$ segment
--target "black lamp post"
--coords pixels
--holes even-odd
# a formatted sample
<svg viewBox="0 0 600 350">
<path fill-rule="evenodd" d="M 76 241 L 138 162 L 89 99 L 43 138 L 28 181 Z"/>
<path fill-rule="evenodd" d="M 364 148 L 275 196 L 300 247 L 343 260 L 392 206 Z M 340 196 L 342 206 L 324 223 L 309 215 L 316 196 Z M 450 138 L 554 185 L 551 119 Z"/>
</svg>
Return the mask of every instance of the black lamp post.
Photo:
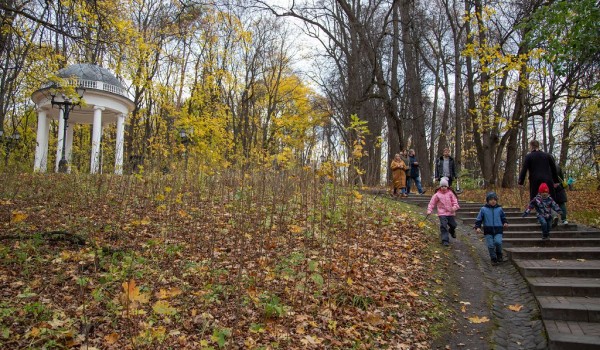
<svg viewBox="0 0 600 350">
<path fill-rule="evenodd" d="M 4 144 L 6 150 L 5 157 L 5 166 L 8 166 L 8 162 L 11 150 L 15 147 L 14 146 L 18 144 L 21 135 L 15 130 L 13 134 L 8 136 L 4 136 L 4 131 L 0 129 L 0 142 Z"/>
<path fill-rule="evenodd" d="M 59 172 L 64 173 L 68 172 L 68 162 L 66 158 L 66 143 L 68 123 L 69 115 L 72 110 L 77 106 L 81 106 L 81 100 L 85 91 L 85 89 L 81 87 L 77 87 L 76 92 L 78 97 L 75 101 L 73 98 L 66 96 L 63 92 L 62 97 L 62 101 L 55 101 L 56 96 L 55 92 L 51 93 L 51 103 L 53 107 L 57 105 L 59 109 L 63 111 L 64 124 L 63 143 L 61 158 L 59 162 Z"/>
<path fill-rule="evenodd" d="M 181 141 L 184 146 L 185 168 L 185 169 L 187 173 L 188 163 L 188 146 L 191 141 L 191 135 L 190 135 L 193 131 L 193 129 L 180 128 L 179 130 L 179 134 Z"/>
</svg>

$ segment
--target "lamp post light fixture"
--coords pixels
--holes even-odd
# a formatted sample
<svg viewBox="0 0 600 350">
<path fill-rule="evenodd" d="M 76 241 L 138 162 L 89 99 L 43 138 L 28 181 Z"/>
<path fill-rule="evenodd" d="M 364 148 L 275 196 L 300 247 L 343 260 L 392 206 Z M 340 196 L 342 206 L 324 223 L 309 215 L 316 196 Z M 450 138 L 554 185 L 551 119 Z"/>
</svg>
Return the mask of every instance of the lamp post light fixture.
<svg viewBox="0 0 600 350">
<path fill-rule="evenodd" d="M 78 97 L 77 99 L 67 96 L 63 92 L 62 97 L 62 101 L 56 101 L 56 91 L 51 92 L 51 104 L 54 108 L 56 106 L 63 111 L 64 124 L 63 137 L 63 144 L 61 152 L 61 158 L 59 164 L 58 171 L 65 174 L 68 170 L 68 162 L 66 158 L 66 143 L 69 114 L 76 106 L 80 106 L 83 95 L 85 93 L 85 89 L 81 87 L 77 87 L 76 90 Z"/>
</svg>

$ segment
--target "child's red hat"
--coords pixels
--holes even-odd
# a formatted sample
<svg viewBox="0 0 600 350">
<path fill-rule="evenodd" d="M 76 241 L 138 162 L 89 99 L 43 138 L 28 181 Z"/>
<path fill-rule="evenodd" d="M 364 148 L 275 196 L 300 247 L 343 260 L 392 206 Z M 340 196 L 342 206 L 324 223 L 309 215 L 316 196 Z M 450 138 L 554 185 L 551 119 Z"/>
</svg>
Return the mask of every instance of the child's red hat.
<svg viewBox="0 0 600 350">
<path fill-rule="evenodd" d="M 545 183 L 543 183 L 539 186 L 538 193 L 549 193 L 549 188 L 547 184 Z"/>
</svg>

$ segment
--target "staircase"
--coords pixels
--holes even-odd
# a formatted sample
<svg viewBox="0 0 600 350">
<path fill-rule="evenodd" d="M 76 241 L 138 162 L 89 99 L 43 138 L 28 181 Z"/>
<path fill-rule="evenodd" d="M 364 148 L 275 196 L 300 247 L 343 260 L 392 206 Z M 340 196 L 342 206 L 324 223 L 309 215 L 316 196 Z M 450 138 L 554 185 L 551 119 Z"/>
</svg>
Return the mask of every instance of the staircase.
<svg viewBox="0 0 600 350">
<path fill-rule="evenodd" d="M 584 228 L 574 224 L 559 225 L 551 231 L 550 240 L 545 241 L 541 240 L 541 230 L 534 214 L 525 218 L 521 217 L 522 211 L 517 208 L 504 208 L 509 225 L 504 231 L 503 246 L 509 258 L 525 279 L 538 302 L 548 338 L 549 349 L 574 349 L 579 350 L 600 349 L 600 230 Z M 461 209 L 457 213 L 457 218 L 462 219 L 467 226 L 473 226 L 482 203 L 472 203 L 460 202 Z M 430 199 L 430 195 L 409 197 L 402 200 L 422 206 L 426 206 Z"/>
</svg>

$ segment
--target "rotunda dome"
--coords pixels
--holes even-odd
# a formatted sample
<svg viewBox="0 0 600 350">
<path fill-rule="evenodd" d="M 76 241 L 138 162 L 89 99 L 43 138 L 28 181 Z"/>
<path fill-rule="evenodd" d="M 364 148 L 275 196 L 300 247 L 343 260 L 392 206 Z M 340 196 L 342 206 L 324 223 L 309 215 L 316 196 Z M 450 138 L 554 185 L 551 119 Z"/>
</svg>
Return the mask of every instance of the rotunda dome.
<svg viewBox="0 0 600 350">
<path fill-rule="evenodd" d="M 62 69 L 57 72 L 57 76 L 64 78 L 71 78 L 76 77 L 82 80 L 96 81 L 100 81 L 107 84 L 113 85 L 120 88 L 124 88 L 122 82 L 113 75 L 108 69 L 101 67 L 97 65 L 86 63 L 82 63 L 80 64 L 74 64 Z"/>
</svg>

